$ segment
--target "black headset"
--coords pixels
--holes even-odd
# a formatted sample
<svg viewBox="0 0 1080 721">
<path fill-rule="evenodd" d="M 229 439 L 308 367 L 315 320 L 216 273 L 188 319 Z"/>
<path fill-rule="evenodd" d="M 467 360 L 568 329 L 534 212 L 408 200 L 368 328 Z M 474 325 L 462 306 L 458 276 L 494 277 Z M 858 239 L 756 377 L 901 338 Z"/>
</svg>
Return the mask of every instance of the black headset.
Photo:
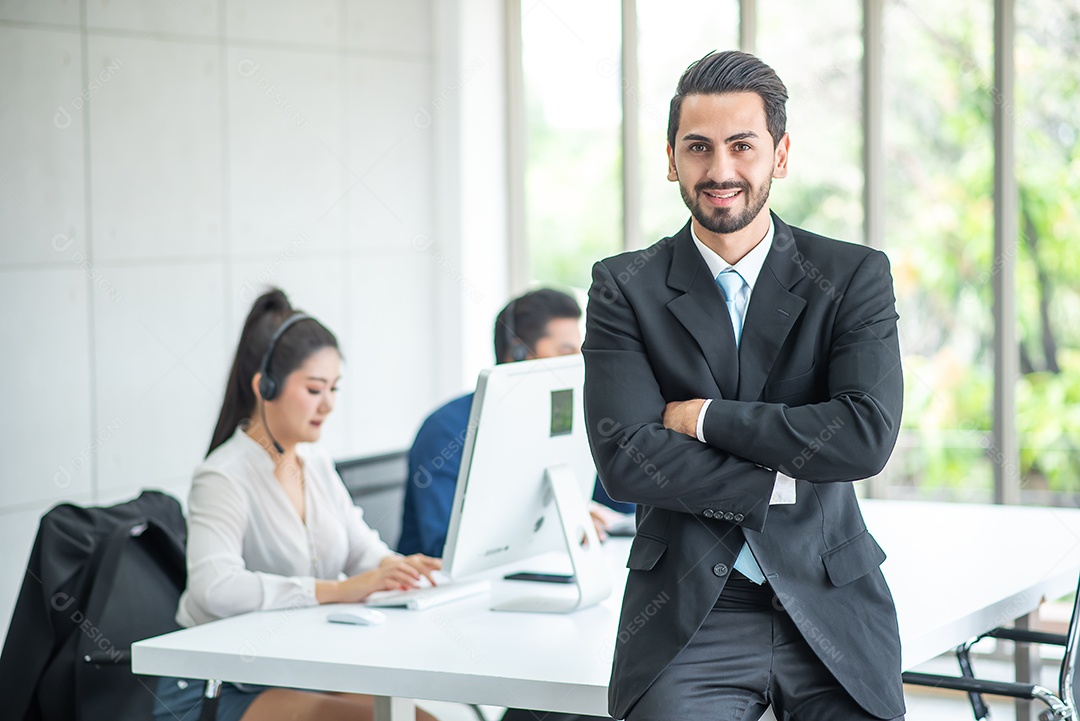
<svg viewBox="0 0 1080 721">
<path fill-rule="evenodd" d="M 264 401 L 273 401 L 280 392 L 282 385 L 277 378 L 271 375 L 270 370 L 271 359 L 277 343 L 283 334 L 292 326 L 301 321 L 310 317 L 302 313 L 294 313 L 279 326 L 272 337 L 260 365 L 260 372 L 259 391 Z"/>
<path fill-rule="evenodd" d="M 517 298 L 510 302 L 506 309 L 506 317 L 503 325 L 506 333 L 507 346 L 510 351 L 511 360 L 515 362 L 526 360 L 528 353 L 528 349 L 524 343 L 517 337 L 515 319 Z"/>
</svg>

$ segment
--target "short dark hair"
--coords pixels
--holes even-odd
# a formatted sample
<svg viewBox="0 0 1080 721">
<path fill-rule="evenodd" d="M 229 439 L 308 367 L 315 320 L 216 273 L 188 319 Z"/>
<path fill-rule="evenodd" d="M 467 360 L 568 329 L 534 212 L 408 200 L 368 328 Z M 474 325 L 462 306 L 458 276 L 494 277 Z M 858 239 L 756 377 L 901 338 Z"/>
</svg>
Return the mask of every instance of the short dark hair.
<svg viewBox="0 0 1080 721">
<path fill-rule="evenodd" d="M 496 319 L 494 331 L 494 342 L 496 363 L 504 363 L 513 360 L 513 350 L 515 346 L 523 347 L 528 353 L 534 351 L 537 342 L 548 335 L 548 324 L 551 320 L 564 318 L 579 319 L 582 313 L 579 305 L 573 297 L 563 292 L 547 288 L 542 288 L 525 294 L 511 301 L 501 310 Z"/>
<path fill-rule="evenodd" d="M 671 98 L 668 125 L 668 142 L 674 149 L 680 120 L 682 101 L 686 96 L 696 94 L 721 94 L 741 92 L 754 92 L 763 100 L 767 126 L 776 147 L 786 131 L 786 102 L 789 96 L 786 87 L 772 68 L 754 55 L 739 51 L 713 51 L 689 66 L 679 80 L 675 95 Z"/>
</svg>

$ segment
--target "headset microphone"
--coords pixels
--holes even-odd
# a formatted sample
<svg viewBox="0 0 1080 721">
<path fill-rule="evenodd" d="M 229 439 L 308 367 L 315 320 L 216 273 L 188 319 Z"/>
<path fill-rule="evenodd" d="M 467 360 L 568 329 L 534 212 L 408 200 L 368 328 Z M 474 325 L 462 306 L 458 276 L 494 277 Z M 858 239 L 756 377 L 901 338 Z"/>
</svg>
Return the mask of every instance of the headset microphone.
<svg viewBox="0 0 1080 721">
<path fill-rule="evenodd" d="M 282 446 L 273 435 L 269 427 L 266 416 L 265 407 L 265 402 L 260 407 L 261 415 L 263 426 L 272 443 L 274 448 L 280 456 L 285 452 Z"/>
<path fill-rule="evenodd" d="M 524 343 L 517 337 L 515 319 L 517 298 L 507 306 L 506 313 L 506 317 L 504 325 L 507 338 L 507 345 L 510 351 L 511 360 L 515 362 L 526 360 L 528 353 L 528 349 Z"/>
<path fill-rule="evenodd" d="M 270 342 L 260 364 L 260 379 L 258 387 L 261 396 L 264 402 L 260 407 L 263 426 L 271 440 L 275 449 L 279 455 L 283 455 L 284 450 L 280 443 L 275 439 L 269 427 L 266 417 L 265 402 L 274 400 L 282 389 L 283 383 L 273 376 L 270 371 L 270 366 L 273 352 L 282 335 L 292 326 L 301 321 L 310 317 L 302 313 L 294 313 L 279 326 L 271 338 Z"/>
</svg>

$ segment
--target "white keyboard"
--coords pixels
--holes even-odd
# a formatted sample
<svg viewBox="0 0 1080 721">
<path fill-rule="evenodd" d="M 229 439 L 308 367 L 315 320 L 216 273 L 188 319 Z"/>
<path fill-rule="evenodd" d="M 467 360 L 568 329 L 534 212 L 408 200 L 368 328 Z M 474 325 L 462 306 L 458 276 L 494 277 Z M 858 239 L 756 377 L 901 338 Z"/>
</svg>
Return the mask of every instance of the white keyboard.
<svg viewBox="0 0 1080 721">
<path fill-rule="evenodd" d="M 444 582 L 437 586 L 427 586 L 405 591 L 391 591 L 372 593 L 364 603 L 369 606 L 382 607 L 401 607 L 413 610 L 422 610 L 481 594 L 490 590 L 490 581 L 485 580 L 453 582 Z"/>
</svg>

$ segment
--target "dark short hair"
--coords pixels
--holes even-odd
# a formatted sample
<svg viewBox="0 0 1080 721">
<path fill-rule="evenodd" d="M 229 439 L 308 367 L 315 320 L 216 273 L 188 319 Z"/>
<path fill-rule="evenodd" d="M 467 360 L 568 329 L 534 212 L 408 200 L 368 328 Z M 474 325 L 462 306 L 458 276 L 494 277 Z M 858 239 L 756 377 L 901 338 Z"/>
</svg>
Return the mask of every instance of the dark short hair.
<svg viewBox="0 0 1080 721">
<path fill-rule="evenodd" d="M 548 323 L 554 319 L 579 319 L 582 313 L 579 305 L 573 297 L 563 292 L 547 288 L 542 288 L 525 294 L 513 300 L 501 310 L 496 319 L 494 331 L 494 342 L 496 363 L 503 363 L 511 360 L 514 343 L 520 343 L 529 351 L 534 351 L 537 342 L 548 335 Z"/>
<path fill-rule="evenodd" d="M 786 102 L 789 96 L 786 87 L 771 67 L 752 54 L 739 51 L 713 51 L 689 66 L 679 80 L 676 91 L 670 102 L 668 126 L 668 142 L 674 149 L 680 120 L 682 101 L 686 96 L 696 94 L 721 94 L 741 92 L 754 92 L 763 100 L 767 126 L 776 147 L 786 131 Z"/>
</svg>

